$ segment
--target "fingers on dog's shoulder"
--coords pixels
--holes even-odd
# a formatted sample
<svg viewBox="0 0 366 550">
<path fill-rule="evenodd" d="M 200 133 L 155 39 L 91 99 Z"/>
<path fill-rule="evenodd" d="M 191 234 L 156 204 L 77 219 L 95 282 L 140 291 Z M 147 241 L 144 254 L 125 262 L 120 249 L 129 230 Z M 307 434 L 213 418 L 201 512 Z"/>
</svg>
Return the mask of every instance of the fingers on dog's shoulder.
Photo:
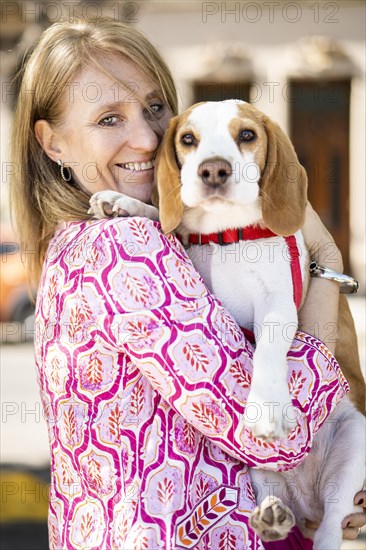
<svg viewBox="0 0 366 550">
<path fill-rule="evenodd" d="M 354 504 L 358 506 L 363 506 L 361 507 L 366 508 L 366 490 L 362 490 L 357 493 L 356 494 L 354 500 Z"/>
</svg>

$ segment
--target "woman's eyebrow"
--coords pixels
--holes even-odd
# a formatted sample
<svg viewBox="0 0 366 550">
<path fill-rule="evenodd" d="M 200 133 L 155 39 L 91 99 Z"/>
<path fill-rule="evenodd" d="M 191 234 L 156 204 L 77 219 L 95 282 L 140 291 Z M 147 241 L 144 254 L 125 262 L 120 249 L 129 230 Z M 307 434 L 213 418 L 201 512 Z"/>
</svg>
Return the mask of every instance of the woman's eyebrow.
<svg viewBox="0 0 366 550">
<path fill-rule="evenodd" d="M 126 96 L 123 100 L 119 101 L 114 101 L 103 104 L 96 105 L 96 110 L 97 112 L 113 110 L 118 108 L 126 104 L 139 101 L 138 94 L 134 91 Z M 146 95 L 144 101 L 147 102 L 152 99 L 163 96 L 160 89 L 156 89 Z"/>
<path fill-rule="evenodd" d="M 154 90 L 153 91 L 146 95 L 145 99 L 146 101 L 151 99 L 153 98 L 160 97 L 162 96 L 162 92 L 161 89 L 158 88 Z"/>
</svg>

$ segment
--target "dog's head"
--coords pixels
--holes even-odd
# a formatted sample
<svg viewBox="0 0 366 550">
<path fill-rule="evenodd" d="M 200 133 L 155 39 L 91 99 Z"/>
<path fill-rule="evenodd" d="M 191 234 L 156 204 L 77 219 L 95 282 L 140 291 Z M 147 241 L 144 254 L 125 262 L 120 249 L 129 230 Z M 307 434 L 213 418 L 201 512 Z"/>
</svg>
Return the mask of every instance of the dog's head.
<svg viewBox="0 0 366 550">
<path fill-rule="evenodd" d="M 185 210 L 199 207 L 214 213 L 216 205 L 225 203 L 235 205 L 252 205 L 258 207 L 264 225 L 278 235 L 291 235 L 303 225 L 307 200 L 307 178 L 289 139 L 279 126 L 250 104 L 236 100 L 220 102 L 208 102 L 196 104 L 180 115 L 173 118 L 164 137 L 157 160 L 156 181 L 153 203 L 159 202 L 160 218 L 164 232 L 169 233 L 178 227 Z"/>
</svg>

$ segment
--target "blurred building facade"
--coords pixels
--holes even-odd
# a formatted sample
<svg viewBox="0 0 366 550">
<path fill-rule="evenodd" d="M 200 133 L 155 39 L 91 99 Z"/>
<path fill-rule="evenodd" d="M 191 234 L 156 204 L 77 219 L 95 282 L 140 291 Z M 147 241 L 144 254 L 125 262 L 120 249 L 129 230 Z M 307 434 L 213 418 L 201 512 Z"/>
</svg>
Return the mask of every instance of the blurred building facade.
<svg viewBox="0 0 366 550">
<path fill-rule="evenodd" d="M 178 85 L 181 110 L 196 101 L 235 98 L 249 101 L 277 121 L 289 134 L 309 177 L 309 198 L 341 248 L 347 270 L 360 280 L 361 288 L 365 292 L 365 161 L 365 4 L 364 0 L 312 1 L 246 1 L 236 2 L 158 1 L 152 0 L 121 2 L 111 0 L 82 2 L 75 1 L 9 2 L 2 0 L 1 5 L 2 31 L 2 108 L 8 112 L 11 102 L 10 76 L 24 49 L 45 26 L 64 17 L 79 15 L 90 17 L 107 15 L 137 26 L 158 47 L 171 68 Z M 2 160 L 6 159 L 6 151 L 2 151 Z M 7 133 L 6 118 L 3 132 Z"/>
</svg>

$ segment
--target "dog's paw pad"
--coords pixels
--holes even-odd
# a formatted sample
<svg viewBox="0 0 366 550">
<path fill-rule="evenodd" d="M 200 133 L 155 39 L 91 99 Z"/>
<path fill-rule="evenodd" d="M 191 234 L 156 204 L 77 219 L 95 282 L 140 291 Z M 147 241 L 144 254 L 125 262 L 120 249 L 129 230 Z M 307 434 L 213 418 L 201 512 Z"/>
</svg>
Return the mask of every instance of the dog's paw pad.
<svg viewBox="0 0 366 550">
<path fill-rule="evenodd" d="M 258 505 L 252 513 L 249 519 L 250 524 L 262 541 L 267 542 L 278 540 L 282 540 L 286 538 L 289 532 L 295 523 L 295 519 L 291 510 L 279 499 L 275 497 L 266 497 L 259 507 Z"/>
</svg>

